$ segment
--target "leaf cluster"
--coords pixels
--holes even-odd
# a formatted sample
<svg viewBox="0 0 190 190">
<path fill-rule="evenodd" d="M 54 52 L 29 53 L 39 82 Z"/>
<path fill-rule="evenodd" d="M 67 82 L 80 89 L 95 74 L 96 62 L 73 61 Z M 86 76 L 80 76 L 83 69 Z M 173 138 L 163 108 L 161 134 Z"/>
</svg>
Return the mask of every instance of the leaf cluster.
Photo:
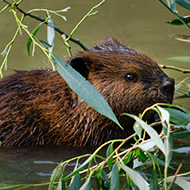
<svg viewBox="0 0 190 190">
<path fill-rule="evenodd" d="M 140 134 L 135 133 L 129 137 L 123 140 L 114 140 L 107 142 L 99 147 L 93 154 L 74 158 L 66 161 L 62 163 L 53 171 L 49 188 L 50 190 L 54 188 L 58 190 L 60 186 L 65 187 L 61 189 L 100 189 L 104 190 L 135 189 L 168 189 L 169 183 L 173 185 L 173 183 L 184 189 L 188 189 L 190 184 L 188 181 L 186 176 L 190 174 L 190 171 L 181 174 L 177 173 L 174 175 L 169 176 L 168 171 L 169 169 L 175 171 L 176 165 L 172 166 L 171 161 L 174 153 L 186 154 L 190 154 L 190 147 L 175 148 L 173 144 L 172 137 L 179 138 L 190 138 L 190 125 L 189 127 L 190 119 L 190 112 L 178 106 L 162 104 L 156 104 L 148 108 L 138 117 L 134 115 L 125 114 L 135 119 L 136 121 L 142 129 Z M 154 129 L 142 120 L 143 115 L 150 110 L 155 110 L 159 115 L 161 124 L 163 128 L 163 132 L 159 135 Z M 65 176 L 64 173 L 65 169 L 70 162 L 76 162 L 73 172 Z M 136 141 L 129 147 L 125 146 L 132 137 Z M 106 147 L 106 156 L 99 155 L 100 150 L 105 149 Z M 145 135 L 142 133 L 148 133 L 151 139 L 144 139 Z M 151 176 L 145 172 L 148 167 L 152 172 Z M 96 185 L 91 182 L 95 177 Z M 84 162 L 80 162 L 84 158 L 86 158 Z M 57 181 L 58 185 L 55 185 L 55 181 Z"/>
</svg>

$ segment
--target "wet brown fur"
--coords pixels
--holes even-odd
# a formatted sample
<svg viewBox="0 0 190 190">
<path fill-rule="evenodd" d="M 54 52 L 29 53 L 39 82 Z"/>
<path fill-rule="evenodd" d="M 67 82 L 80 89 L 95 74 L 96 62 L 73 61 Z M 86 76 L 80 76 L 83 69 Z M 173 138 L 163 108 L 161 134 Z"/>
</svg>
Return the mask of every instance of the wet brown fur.
<svg viewBox="0 0 190 190">
<path fill-rule="evenodd" d="M 76 57 L 84 60 L 85 66 L 89 71 L 86 77 L 103 96 L 107 101 L 116 115 L 124 129 L 123 131 L 115 124 L 111 121 L 98 113 L 85 102 L 79 103 L 79 98 L 70 88 L 56 71 L 48 70 L 17 71 L 15 74 L 2 78 L 0 82 L 0 138 L 3 146 L 22 146 L 52 144 L 61 145 L 65 144 L 73 146 L 99 145 L 111 139 L 120 138 L 125 138 L 133 132 L 132 126 L 134 121 L 127 117 L 121 116 L 122 113 L 126 113 L 139 114 L 147 107 L 155 103 L 160 102 L 172 103 L 174 84 L 173 79 L 167 77 L 157 64 L 152 59 L 140 52 L 133 49 L 110 37 L 106 37 L 103 42 L 89 51 L 80 53 Z M 125 77 L 127 73 L 134 73 L 137 77 L 137 82 L 130 82 L 126 81 Z"/>
</svg>

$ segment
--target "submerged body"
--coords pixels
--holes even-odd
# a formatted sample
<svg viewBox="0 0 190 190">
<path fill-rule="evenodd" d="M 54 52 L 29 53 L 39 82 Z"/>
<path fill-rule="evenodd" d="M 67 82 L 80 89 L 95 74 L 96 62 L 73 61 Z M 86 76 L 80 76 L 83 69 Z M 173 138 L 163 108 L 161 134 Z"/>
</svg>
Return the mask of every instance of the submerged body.
<svg viewBox="0 0 190 190">
<path fill-rule="evenodd" d="M 78 96 L 73 92 L 63 79 L 56 71 L 47 70 L 18 71 L 14 74 L 0 79 L 0 140 L 3 146 L 22 146 L 52 144 L 59 145 L 65 144 L 71 146 L 97 146 L 111 139 L 121 138 L 125 138 L 133 132 L 133 125 L 134 121 L 130 118 L 125 116 L 121 116 L 122 113 L 140 114 L 146 108 L 158 102 L 167 103 L 172 103 L 174 88 L 174 80 L 167 76 L 152 59 L 140 52 L 133 49 L 110 37 L 106 37 L 103 42 L 89 51 L 80 53 L 75 57 L 69 61 L 70 65 L 79 72 L 101 93 L 113 110 L 124 129 L 123 130 L 110 120 L 97 112 L 85 102 L 80 100 Z M 153 119 L 151 114 L 145 118 L 149 121 Z"/>
</svg>

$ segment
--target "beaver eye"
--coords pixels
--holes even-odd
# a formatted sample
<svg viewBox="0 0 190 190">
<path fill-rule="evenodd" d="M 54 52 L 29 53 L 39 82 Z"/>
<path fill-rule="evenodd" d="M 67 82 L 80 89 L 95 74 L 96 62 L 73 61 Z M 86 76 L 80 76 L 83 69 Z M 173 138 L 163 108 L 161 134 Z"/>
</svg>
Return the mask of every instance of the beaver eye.
<svg viewBox="0 0 190 190">
<path fill-rule="evenodd" d="M 125 75 L 125 80 L 129 82 L 136 82 L 137 81 L 137 77 L 136 74 L 130 73 L 129 73 Z"/>
</svg>

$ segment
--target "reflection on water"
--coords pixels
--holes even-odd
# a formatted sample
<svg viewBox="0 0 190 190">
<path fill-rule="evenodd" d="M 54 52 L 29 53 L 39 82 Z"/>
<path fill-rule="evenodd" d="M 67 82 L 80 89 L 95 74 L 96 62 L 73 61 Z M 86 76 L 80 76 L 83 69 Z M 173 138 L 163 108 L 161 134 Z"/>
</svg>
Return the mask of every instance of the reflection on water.
<svg viewBox="0 0 190 190">
<path fill-rule="evenodd" d="M 52 171 L 54 170 L 59 163 L 77 156 L 83 155 L 87 153 L 91 153 L 95 150 L 92 148 L 73 148 L 69 147 L 41 146 L 43 147 L 37 146 L 39 147 L 16 148 L 8 148 L 2 147 L 0 150 L 0 184 L 36 184 L 44 182 L 49 182 Z M 72 162 L 67 165 L 66 169 L 65 174 L 66 175 L 72 171 L 76 163 Z M 46 188 L 43 189 L 47 189 L 47 185 Z M 44 188 L 39 188 L 42 189 Z"/>
<path fill-rule="evenodd" d="M 94 43 L 99 42 L 103 37 L 108 35 L 116 37 L 123 41 L 130 46 L 142 50 L 155 59 L 161 64 L 175 65 L 179 67 L 190 68 L 190 63 L 182 63 L 170 61 L 166 59 L 173 56 L 189 56 L 189 44 L 176 41 L 169 39 L 167 35 L 174 34 L 186 34 L 190 32 L 184 27 L 175 27 L 166 25 L 163 21 L 173 19 L 173 16 L 157 1 L 148 0 L 144 1 L 140 0 L 120 0 L 119 2 L 114 0 L 110 0 L 100 7 L 97 15 L 90 17 L 81 25 L 74 36 L 79 39 L 88 47 L 92 47 Z M 34 147 L 30 148 L 0 148 L 0 183 L 36 183 L 49 181 L 50 173 L 60 162 L 79 155 L 92 152 L 92 149 L 84 149 L 61 147 Z M 64 1 L 58 0 L 56 1 L 46 0 L 39 1 L 35 0 L 32 1 L 23 1 L 21 7 L 26 10 L 34 8 L 45 8 L 54 10 L 58 10 L 70 6 L 71 10 L 63 15 L 67 16 L 68 21 L 66 22 L 57 17 L 53 16 L 54 24 L 58 26 L 68 34 L 76 24 L 82 17 L 97 1 L 92 1 L 86 0 L 80 1 L 76 0 Z M 26 47 L 27 36 L 24 32 L 23 35 L 19 36 L 8 60 L 8 71 L 3 74 L 12 74 L 14 69 L 33 69 L 41 67 L 47 67 L 47 60 L 43 54 L 37 50 L 35 56 L 31 58 L 28 57 Z M 2 51 L 13 35 L 16 29 L 16 25 L 13 17 L 10 13 L 0 14 L 1 31 L 0 32 L 1 41 L 0 46 L 0 51 Z M 54 54 L 63 58 L 68 55 L 64 47 L 56 38 L 56 44 L 54 50 Z M 165 70 L 168 75 L 176 79 L 177 83 L 189 75 L 174 71 Z M 26 17 L 25 23 L 29 26 L 30 32 L 37 26 L 38 22 Z M 175 102 L 190 109 L 190 100 L 184 99 L 181 101 Z M 46 37 L 45 33 L 46 27 L 44 26 L 38 34 L 39 38 L 46 41 Z M 78 46 L 71 43 L 73 54 L 81 50 Z M 180 158 L 176 157 L 175 161 L 179 162 L 184 158 Z M 190 162 L 186 161 L 187 168 L 189 168 Z M 1 3 L 0 8 L 3 8 L 3 3 Z M 45 14 L 38 13 L 43 17 Z M 1 56 L 0 64 L 3 60 Z"/>
</svg>

